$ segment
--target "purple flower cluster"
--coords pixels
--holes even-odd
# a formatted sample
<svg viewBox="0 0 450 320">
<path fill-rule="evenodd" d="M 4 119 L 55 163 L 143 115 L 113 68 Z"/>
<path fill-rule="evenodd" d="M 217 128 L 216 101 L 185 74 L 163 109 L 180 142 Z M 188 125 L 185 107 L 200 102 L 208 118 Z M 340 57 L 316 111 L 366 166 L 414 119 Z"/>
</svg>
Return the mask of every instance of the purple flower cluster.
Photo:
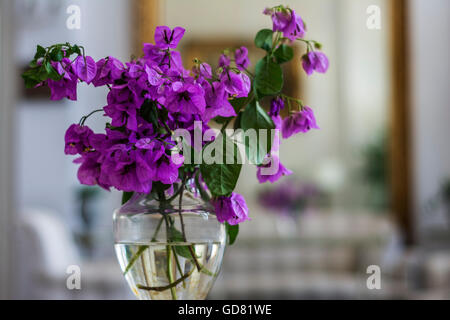
<svg viewBox="0 0 450 320">
<path fill-rule="evenodd" d="M 61 80 L 57 81 L 50 79 L 48 80 L 47 84 L 51 91 L 51 100 L 60 100 L 64 98 L 71 100 L 77 100 L 77 86 L 78 80 L 77 71 L 75 65 L 71 63 L 70 59 L 65 58 L 59 63 L 53 62 L 52 64 L 59 74 L 63 75 Z"/>
<path fill-rule="evenodd" d="M 282 133 L 284 140 L 295 134 L 300 132 L 305 133 L 312 129 L 319 129 L 314 116 L 313 110 L 307 106 L 304 106 L 301 111 L 295 113 L 285 119 L 284 119 L 282 127 Z"/>
<path fill-rule="evenodd" d="M 292 41 L 301 38 L 305 35 L 306 28 L 304 23 L 301 17 L 295 13 L 295 11 L 289 8 L 278 6 L 280 7 L 270 8 L 272 9 L 266 8 L 263 13 L 271 16 L 273 24 L 273 32 L 278 31 L 283 33 L 283 37 L 287 38 Z"/>
<path fill-rule="evenodd" d="M 292 171 L 284 167 L 284 166 L 276 155 L 272 154 L 272 155 L 266 157 L 264 164 L 258 167 L 257 174 L 258 181 L 261 183 L 264 183 L 268 181 L 271 183 L 278 181 L 281 177 L 292 174 Z M 271 172 L 270 174 L 266 174 L 262 171 L 270 167 L 277 168 L 276 172 Z"/>
<path fill-rule="evenodd" d="M 172 30 L 164 25 L 155 30 L 155 44 L 147 43 L 143 46 L 144 56 L 125 64 L 111 56 L 96 62 L 91 57 L 79 55 L 73 62 L 66 58 L 59 63 L 54 63 L 54 67 L 62 77 L 60 81 L 48 80 L 52 99 L 56 101 L 65 97 L 76 101 L 76 90 L 79 80 L 95 86 L 108 86 L 107 104 L 103 108 L 104 114 L 111 119 L 104 133 L 94 133 L 89 127 L 82 124 L 72 124 L 65 134 L 65 154 L 80 155 L 74 162 L 79 164 L 78 179 L 84 185 L 98 185 L 106 189 L 113 187 L 121 191 L 147 193 L 151 192 L 153 182 L 160 182 L 167 185 L 171 185 L 179 180 L 178 170 L 183 164 L 183 156 L 174 157 L 170 152 L 175 144 L 171 137 L 173 131 L 180 128 L 194 131 L 194 121 L 202 121 L 203 131 L 208 128 L 208 121 L 217 116 L 237 116 L 229 101 L 232 97 L 247 97 L 251 87 L 251 82 L 247 75 L 239 70 L 243 70 L 249 66 L 248 51 L 244 46 L 236 50 L 235 55 L 236 68 L 230 67 L 230 58 L 223 56 L 219 62 L 221 66 L 220 73 L 214 75 L 208 63 L 197 63 L 191 71 L 184 69 L 179 52 L 174 50 L 186 31 L 178 26 Z M 248 210 L 242 196 L 234 194 L 229 197 L 221 197 L 218 201 L 222 204 L 218 213 L 219 220 L 237 223 L 246 219 Z M 157 112 L 166 113 L 166 117 L 151 120 L 144 115 L 149 108 Z"/>
<path fill-rule="evenodd" d="M 272 31 L 277 32 L 282 32 L 283 36 L 291 41 L 298 39 L 303 39 L 306 32 L 306 27 L 301 17 L 295 13 L 295 11 L 289 8 L 282 6 L 278 6 L 273 8 L 267 8 L 262 12 L 266 15 L 271 16 L 273 25 Z M 317 51 L 313 51 L 311 46 L 309 45 L 310 41 L 303 40 L 308 44 L 308 51 L 302 58 L 302 64 L 303 68 L 308 75 L 310 75 L 315 71 L 321 73 L 325 73 L 328 69 L 329 65 L 329 61 L 327 57 L 324 53 Z"/>
<path fill-rule="evenodd" d="M 269 182 L 274 183 L 283 176 L 292 174 L 280 161 L 279 157 L 275 154 L 279 149 L 280 140 L 279 131 L 284 139 L 288 138 L 294 134 L 301 132 L 305 133 L 313 128 L 318 129 L 312 109 L 307 106 L 302 106 L 300 111 L 294 112 L 289 111 L 289 116 L 283 120 L 280 113 L 285 107 L 284 99 L 293 99 L 289 97 L 282 98 L 278 96 L 271 100 L 271 106 L 269 114 L 277 130 L 275 134 L 271 151 L 265 158 L 264 162 L 258 168 L 257 173 L 257 177 L 260 183 Z M 311 41 L 303 40 L 306 30 L 305 25 L 301 17 L 296 14 L 294 10 L 283 6 L 278 6 L 271 8 L 266 8 L 263 13 L 271 17 L 273 24 L 273 31 L 282 33 L 284 37 L 291 41 L 299 39 L 307 43 L 308 47 L 308 52 L 302 58 L 302 65 L 307 74 L 311 75 L 314 71 L 322 73 L 326 72 L 329 66 L 328 58 L 322 52 L 312 51 Z M 267 170 L 270 168 L 276 168 L 276 170 Z"/>
<path fill-rule="evenodd" d="M 230 197 L 221 196 L 214 201 L 215 211 L 219 222 L 223 222 L 227 221 L 231 225 L 235 225 L 250 219 L 248 216 L 248 208 L 246 204 L 245 200 L 242 195 L 236 193 L 232 193 Z"/>
<path fill-rule="evenodd" d="M 153 190 L 174 190 L 173 184 L 192 177 L 199 170 L 207 177 L 204 167 L 183 167 L 184 159 L 183 153 L 171 153 L 177 144 L 173 137 L 177 129 L 186 129 L 191 135 L 191 140 L 201 131 L 202 136 L 209 128 L 208 123 L 213 119 L 220 121 L 227 118 L 222 128 L 227 127 L 231 117 L 241 116 L 253 99 L 260 100 L 259 89 L 272 81 L 265 73 L 256 71 L 254 76 L 248 69 L 250 65 L 248 48 L 242 47 L 224 51 L 218 62 L 218 68 L 213 70 L 209 64 L 195 59 L 193 68 L 189 70 L 184 68 L 180 53 L 176 49 L 186 30 L 180 27 L 157 26 L 153 42 L 143 44 L 143 56 L 125 63 L 111 56 L 96 61 L 91 57 L 85 55 L 83 47 L 60 44 L 45 48 L 38 46 L 31 70 L 23 74 L 27 86 L 46 85 L 51 89 L 51 100 L 69 99 L 77 100 L 77 84 L 81 82 L 98 87 L 105 86 L 109 89 L 104 107 L 82 118 L 79 124 L 72 124 L 65 133 L 65 154 L 78 156 L 74 162 L 80 165 L 77 173 L 80 183 L 88 185 L 98 185 L 108 190 L 112 187 L 127 192 L 149 193 Z M 265 157 L 265 161 L 258 167 L 257 176 L 260 183 L 272 182 L 293 173 L 282 165 L 278 156 L 280 134 L 284 138 L 318 127 L 312 109 L 299 103 L 301 110 L 292 113 L 290 101 L 300 101 L 281 94 L 281 81 L 279 90 L 274 90 L 269 115 L 277 131 L 270 151 Z M 275 50 L 292 41 L 299 40 L 307 44 L 307 52 L 302 58 L 302 65 L 307 74 L 326 72 L 329 66 L 328 57 L 312 48 L 320 48 L 320 44 L 303 39 L 306 29 L 303 19 L 291 9 L 282 5 L 263 11 L 272 18 L 273 28 L 273 46 L 265 46 L 267 63 L 281 64 L 283 59 L 273 58 Z M 229 189 L 212 194 L 218 220 L 234 225 L 249 219 L 247 206 L 243 197 Z M 95 133 L 85 124 L 86 118 L 99 110 L 109 119 L 104 133 Z M 234 108 L 230 101 L 239 98 L 246 98 L 243 106 Z M 282 120 L 281 113 L 285 106 L 288 101 L 289 116 Z M 212 186 L 215 180 L 208 178 L 205 184 Z M 196 151 L 200 151 L 194 142 L 187 140 Z M 69 59 L 74 52 L 78 55 L 74 60 Z M 261 124 L 252 124 L 256 129 L 260 129 Z M 40 77 L 43 70 L 46 77 Z M 244 125 L 238 121 L 238 127 Z M 199 180 L 204 181 L 200 174 Z M 203 146 L 209 141 L 203 141 Z"/>
<path fill-rule="evenodd" d="M 314 71 L 321 73 L 324 73 L 328 70 L 329 66 L 329 61 L 327 57 L 324 53 L 317 51 L 310 51 L 302 57 L 302 64 L 303 68 L 307 74 L 307 75 L 311 75 Z"/>
<path fill-rule="evenodd" d="M 276 133 L 270 154 L 266 156 L 264 163 L 258 167 L 257 176 L 259 182 L 264 183 L 268 181 L 272 183 L 278 181 L 281 177 L 292 174 L 292 171 L 284 167 L 278 156 L 273 153 L 279 150 L 279 144 L 280 138 L 278 132 L 282 132 L 282 137 L 286 139 L 299 132 L 305 133 L 312 129 L 319 129 L 312 109 L 307 106 L 303 106 L 301 110 L 290 115 L 283 120 L 280 115 L 280 111 L 284 109 L 284 101 L 281 97 L 272 98 L 269 114 L 275 125 Z M 276 172 L 270 172 L 270 174 L 265 174 L 263 171 L 273 167 L 277 168 Z"/>
</svg>

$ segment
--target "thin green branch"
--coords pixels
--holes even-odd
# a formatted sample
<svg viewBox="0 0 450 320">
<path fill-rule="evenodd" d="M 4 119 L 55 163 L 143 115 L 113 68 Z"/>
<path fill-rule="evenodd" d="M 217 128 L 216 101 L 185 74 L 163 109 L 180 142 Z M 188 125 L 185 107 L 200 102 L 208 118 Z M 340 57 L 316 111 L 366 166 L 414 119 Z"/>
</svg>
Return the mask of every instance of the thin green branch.
<svg viewBox="0 0 450 320">
<path fill-rule="evenodd" d="M 152 287 L 145 286 L 138 284 L 137 283 L 137 288 L 142 290 L 153 291 L 160 291 L 158 292 L 164 291 L 168 289 L 174 288 L 177 285 L 186 279 L 193 273 L 194 269 L 193 267 L 188 273 L 184 275 L 180 278 L 166 286 Z"/>
</svg>

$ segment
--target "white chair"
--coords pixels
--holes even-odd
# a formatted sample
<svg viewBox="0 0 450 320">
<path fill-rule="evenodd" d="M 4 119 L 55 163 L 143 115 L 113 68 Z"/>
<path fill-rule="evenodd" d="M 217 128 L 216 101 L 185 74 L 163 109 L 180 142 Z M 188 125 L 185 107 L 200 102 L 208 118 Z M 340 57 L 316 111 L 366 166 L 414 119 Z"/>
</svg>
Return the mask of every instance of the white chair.
<svg viewBox="0 0 450 320">
<path fill-rule="evenodd" d="M 103 298 L 110 299 L 117 298 L 124 299 L 132 297 L 130 291 L 126 285 L 116 261 L 112 260 L 96 262 L 83 261 L 79 254 L 70 232 L 55 212 L 50 210 L 34 209 L 28 209 L 21 214 L 18 220 L 18 229 L 16 234 L 17 276 L 16 285 L 18 297 L 24 299 L 99 299 Z M 70 265 L 79 265 L 81 272 L 81 290 L 68 290 L 66 283 L 67 279 L 70 275 L 66 271 Z"/>
</svg>

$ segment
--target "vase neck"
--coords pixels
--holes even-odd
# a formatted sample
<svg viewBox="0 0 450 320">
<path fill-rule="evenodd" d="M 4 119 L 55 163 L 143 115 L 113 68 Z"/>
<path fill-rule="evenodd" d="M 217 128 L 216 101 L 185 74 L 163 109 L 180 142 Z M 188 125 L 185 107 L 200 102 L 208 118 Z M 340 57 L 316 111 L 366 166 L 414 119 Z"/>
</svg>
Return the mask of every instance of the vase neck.
<svg viewBox="0 0 450 320">
<path fill-rule="evenodd" d="M 185 183 L 180 182 L 174 183 L 170 188 L 163 188 L 159 186 L 157 188 L 153 188 L 152 192 L 148 193 L 134 193 L 130 200 L 123 205 L 121 209 L 124 211 L 130 211 L 134 212 L 140 208 L 144 207 L 153 209 L 159 212 L 167 210 L 169 212 L 176 210 L 180 210 L 180 203 L 182 210 L 203 207 L 201 208 L 212 210 L 211 205 L 207 199 L 209 196 L 208 192 L 205 195 L 205 190 L 200 191 L 194 179 L 187 179 Z"/>
</svg>

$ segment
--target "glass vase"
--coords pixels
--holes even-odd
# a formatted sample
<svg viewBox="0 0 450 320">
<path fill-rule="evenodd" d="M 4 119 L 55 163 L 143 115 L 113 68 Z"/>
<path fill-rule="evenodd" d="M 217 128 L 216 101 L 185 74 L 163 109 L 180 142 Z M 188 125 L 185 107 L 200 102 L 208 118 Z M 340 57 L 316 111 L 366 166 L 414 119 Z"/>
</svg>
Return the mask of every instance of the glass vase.
<svg viewBox="0 0 450 320">
<path fill-rule="evenodd" d="M 203 200 L 193 181 L 189 181 L 184 184 L 176 184 L 173 189 L 158 193 L 144 194 L 135 194 L 121 207 L 114 211 L 114 224 L 115 249 L 122 272 L 132 291 L 138 299 L 147 300 L 198 300 L 205 299 L 213 284 L 220 269 L 226 243 L 226 233 L 224 225 L 218 222 L 214 213 L 214 209 L 209 202 Z"/>
</svg>

